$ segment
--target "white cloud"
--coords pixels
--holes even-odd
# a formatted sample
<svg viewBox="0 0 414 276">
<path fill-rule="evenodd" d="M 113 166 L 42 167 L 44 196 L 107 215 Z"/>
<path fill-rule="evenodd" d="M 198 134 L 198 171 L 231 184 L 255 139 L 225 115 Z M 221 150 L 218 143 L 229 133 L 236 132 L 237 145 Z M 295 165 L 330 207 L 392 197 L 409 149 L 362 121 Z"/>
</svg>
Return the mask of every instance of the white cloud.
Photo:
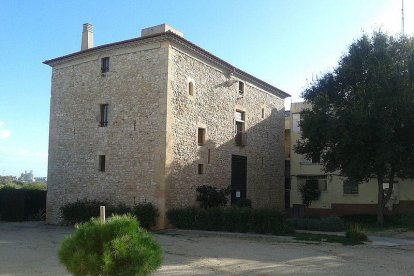
<svg viewBox="0 0 414 276">
<path fill-rule="evenodd" d="M 0 121 L 0 139 L 6 139 L 10 137 L 11 133 L 12 132 L 4 127 L 5 123 L 2 121 Z"/>
</svg>

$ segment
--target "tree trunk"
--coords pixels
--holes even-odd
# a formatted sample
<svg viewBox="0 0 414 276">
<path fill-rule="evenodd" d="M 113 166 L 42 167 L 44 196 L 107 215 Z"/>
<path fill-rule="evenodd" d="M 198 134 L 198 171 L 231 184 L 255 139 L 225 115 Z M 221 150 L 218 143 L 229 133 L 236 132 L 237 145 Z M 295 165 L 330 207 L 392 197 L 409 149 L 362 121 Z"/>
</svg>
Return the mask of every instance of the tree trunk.
<svg viewBox="0 0 414 276">
<path fill-rule="evenodd" d="M 378 177 L 377 179 L 378 183 L 378 194 L 377 213 L 377 224 L 382 226 L 383 224 L 384 218 L 383 211 L 385 204 L 384 206 L 383 200 L 384 202 L 383 186 L 383 182 L 382 177 Z"/>
<path fill-rule="evenodd" d="M 393 191 L 394 183 L 394 175 L 395 173 L 394 166 L 391 165 L 391 169 L 389 173 L 389 180 L 388 178 L 389 183 L 389 187 L 386 195 L 384 195 L 383 184 L 383 179 L 382 175 L 377 177 L 378 183 L 378 194 L 377 215 L 377 224 L 381 226 L 383 225 L 384 219 L 384 210 L 385 206 L 390 199 Z"/>
</svg>

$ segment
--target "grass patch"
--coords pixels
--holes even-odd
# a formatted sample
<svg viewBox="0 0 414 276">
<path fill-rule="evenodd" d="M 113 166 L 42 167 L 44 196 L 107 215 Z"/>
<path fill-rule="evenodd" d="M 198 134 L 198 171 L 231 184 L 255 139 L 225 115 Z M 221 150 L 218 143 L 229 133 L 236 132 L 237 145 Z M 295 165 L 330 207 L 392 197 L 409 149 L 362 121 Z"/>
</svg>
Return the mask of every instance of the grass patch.
<svg viewBox="0 0 414 276">
<path fill-rule="evenodd" d="M 358 225 L 365 230 L 371 232 L 378 232 L 386 230 L 392 230 L 396 229 L 400 230 L 403 229 L 409 231 L 414 231 L 414 214 L 401 214 L 397 215 L 390 215 L 384 217 L 384 224 L 381 226 L 377 224 L 377 220 L 375 215 L 366 215 L 348 216 L 344 216 L 343 218 L 345 222 L 346 228 L 349 229 L 353 225 Z"/>
<path fill-rule="evenodd" d="M 294 234 L 293 235 L 295 240 L 305 241 L 322 242 L 337 243 L 341 243 L 345 245 L 356 245 L 363 244 L 363 242 L 357 238 L 351 237 L 347 237 L 335 235 L 318 234 L 306 233 L 296 233 Z"/>
</svg>

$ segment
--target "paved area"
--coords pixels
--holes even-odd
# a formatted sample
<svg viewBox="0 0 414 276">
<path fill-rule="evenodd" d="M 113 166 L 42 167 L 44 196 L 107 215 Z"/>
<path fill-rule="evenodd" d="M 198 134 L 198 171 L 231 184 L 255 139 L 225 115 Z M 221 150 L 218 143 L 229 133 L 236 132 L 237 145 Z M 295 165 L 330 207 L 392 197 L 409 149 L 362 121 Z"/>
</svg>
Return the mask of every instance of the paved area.
<svg viewBox="0 0 414 276">
<path fill-rule="evenodd" d="M 164 250 L 164 264 L 154 275 L 335 275 L 414 275 L 414 245 L 393 240 L 391 246 L 372 243 L 356 246 L 345 246 L 338 244 L 320 243 L 304 243 L 296 242 L 286 237 L 279 237 L 195 231 L 170 230 L 154 234 Z M 67 227 L 45 225 L 41 222 L 9 223 L 0 222 L 0 275 L 68 275 L 63 266 L 58 263 L 57 252 L 63 237 L 73 232 L 73 228 Z"/>
</svg>

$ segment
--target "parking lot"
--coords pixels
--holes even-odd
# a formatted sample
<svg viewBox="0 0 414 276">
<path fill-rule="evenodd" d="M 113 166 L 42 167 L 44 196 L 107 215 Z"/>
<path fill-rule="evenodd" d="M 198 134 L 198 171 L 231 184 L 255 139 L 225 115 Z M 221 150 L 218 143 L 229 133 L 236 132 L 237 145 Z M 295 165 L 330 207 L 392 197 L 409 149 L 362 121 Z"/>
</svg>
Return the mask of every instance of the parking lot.
<svg viewBox="0 0 414 276">
<path fill-rule="evenodd" d="M 171 230 L 153 234 L 164 249 L 164 259 L 163 266 L 157 271 L 155 275 L 331 275 L 335 274 L 346 275 L 414 275 L 414 245 L 401 245 L 395 246 L 370 244 L 354 246 L 344 246 L 340 244 L 318 243 L 307 243 L 297 242 L 287 237 L 279 237 L 225 233 L 211 233 L 196 231 Z M 0 275 L 68 275 L 65 269 L 59 262 L 57 256 L 57 251 L 63 238 L 73 232 L 73 228 L 69 227 L 46 225 L 42 222 L 6 223 L 0 221 Z"/>
</svg>

